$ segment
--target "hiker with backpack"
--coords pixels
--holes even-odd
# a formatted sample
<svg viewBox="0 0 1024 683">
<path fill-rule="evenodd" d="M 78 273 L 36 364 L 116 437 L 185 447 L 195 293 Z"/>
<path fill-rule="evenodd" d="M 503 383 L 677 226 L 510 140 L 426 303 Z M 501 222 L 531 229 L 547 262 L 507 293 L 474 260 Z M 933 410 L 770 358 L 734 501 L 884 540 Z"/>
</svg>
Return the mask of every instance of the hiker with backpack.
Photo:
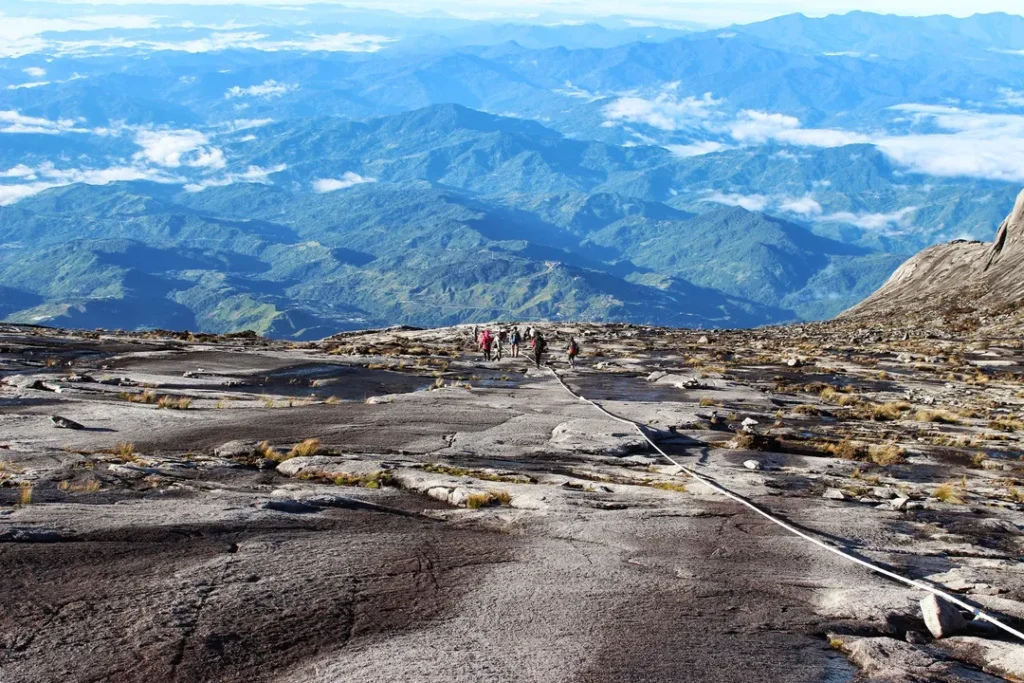
<svg viewBox="0 0 1024 683">
<path fill-rule="evenodd" d="M 575 368 L 575 359 L 579 353 L 579 348 L 578 344 L 574 338 L 570 338 L 570 341 L 567 350 L 568 363 L 571 368 Z"/>
<path fill-rule="evenodd" d="M 520 332 L 518 327 L 513 327 L 509 335 L 510 353 L 511 357 L 515 358 L 519 357 L 519 347 L 522 340 Z"/>
<path fill-rule="evenodd" d="M 534 330 L 533 343 L 534 358 L 537 369 L 541 367 L 542 355 L 546 349 L 547 343 L 539 331 Z"/>
</svg>

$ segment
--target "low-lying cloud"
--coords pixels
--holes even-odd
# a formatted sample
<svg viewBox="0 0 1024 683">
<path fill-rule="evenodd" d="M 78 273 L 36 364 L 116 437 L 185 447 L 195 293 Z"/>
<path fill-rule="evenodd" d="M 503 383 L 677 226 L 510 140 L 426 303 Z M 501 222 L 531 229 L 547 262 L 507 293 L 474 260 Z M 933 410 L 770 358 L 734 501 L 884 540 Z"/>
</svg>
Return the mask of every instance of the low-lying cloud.
<svg viewBox="0 0 1024 683">
<path fill-rule="evenodd" d="M 227 163 L 221 149 L 209 145 L 209 140 L 205 133 L 187 128 L 186 130 L 141 130 L 136 133 L 134 141 L 143 149 L 135 156 L 157 165 L 169 168 L 177 168 L 181 166 L 214 170 L 223 169 Z"/>
<path fill-rule="evenodd" d="M 377 182 L 375 178 L 369 177 L 365 177 L 353 172 L 345 172 L 341 178 L 336 178 L 320 179 L 313 182 L 313 188 L 314 192 L 321 194 L 347 189 L 356 185 Z"/>
<path fill-rule="evenodd" d="M 75 184 L 104 185 L 114 182 L 139 181 L 143 180 L 162 183 L 182 183 L 183 179 L 160 170 L 138 165 L 124 165 L 93 169 L 61 169 L 48 162 L 34 168 L 21 164 L 5 171 L 0 171 L 0 178 L 32 181 L 15 184 L 0 184 L 0 206 L 6 206 L 49 189 Z"/>
<path fill-rule="evenodd" d="M 247 87 L 233 86 L 225 93 L 225 99 L 231 99 L 245 97 L 272 98 L 282 96 L 299 88 L 296 84 L 280 83 L 274 80 L 267 80 L 260 84 Z"/>
<path fill-rule="evenodd" d="M 691 142 L 663 145 L 678 156 L 693 156 L 715 152 L 737 146 L 751 146 L 773 143 L 799 147 L 833 148 L 856 144 L 874 145 L 901 167 L 920 173 L 941 176 L 963 176 L 1024 183 L 1024 115 L 1005 112 L 1006 107 L 1024 107 L 1024 93 L 1004 88 L 997 104 L 1004 112 L 993 113 L 942 105 L 904 104 L 890 108 L 902 123 L 910 123 L 914 132 L 896 135 L 883 131 L 852 131 L 833 128 L 808 128 L 796 117 L 780 113 L 747 109 L 734 113 L 726 112 L 723 101 L 708 93 L 699 98 L 676 96 L 677 84 L 670 84 L 649 97 L 634 94 L 618 98 L 604 107 L 605 126 L 644 125 L 669 134 L 684 132 Z"/>
<path fill-rule="evenodd" d="M 57 56 L 92 56 L 108 54 L 119 51 L 151 52 L 170 51 L 201 53 L 228 50 L 255 50 L 267 52 L 289 51 L 375 53 L 397 40 L 387 36 L 345 32 L 332 34 L 301 33 L 287 39 L 272 39 L 268 34 L 252 31 L 212 32 L 205 37 L 186 40 L 170 40 L 105 36 L 101 38 L 66 40 L 34 35 L 6 38 L 0 32 L 0 57 L 20 57 L 32 54 L 51 54 Z"/>
<path fill-rule="evenodd" d="M 238 173 L 228 173 L 218 177 L 209 178 L 196 182 L 185 184 L 184 189 L 188 192 L 199 192 L 214 187 L 222 187 L 242 183 L 271 184 L 270 175 L 287 170 L 287 164 L 279 164 L 272 167 L 265 168 L 251 164 L 246 171 Z"/>
<path fill-rule="evenodd" d="M 26 116 L 17 111 L 11 110 L 1 110 L 0 115 L 0 133 L 15 134 L 48 134 L 55 135 L 67 132 L 89 132 L 85 129 L 78 127 L 79 122 L 73 119 L 48 119 L 41 117 Z"/>
</svg>

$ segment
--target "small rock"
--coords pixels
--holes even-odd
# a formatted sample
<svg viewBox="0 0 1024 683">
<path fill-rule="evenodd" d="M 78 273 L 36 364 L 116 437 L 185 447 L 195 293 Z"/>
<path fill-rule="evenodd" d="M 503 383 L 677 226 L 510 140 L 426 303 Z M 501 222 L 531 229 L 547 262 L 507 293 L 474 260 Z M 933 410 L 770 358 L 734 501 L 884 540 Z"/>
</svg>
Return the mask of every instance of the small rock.
<svg viewBox="0 0 1024 683">
<path fill-rule="evenodd" d="M 846 495 L 842 491 L 836 488 L 828 488 L 824 493 L 822 497 L 826 499 L 833 500 L 846 500 Z"/>
<path fill-rule="evenodd" d="M 786 364 L 790 367 L 798 368 L 803 366 L 803 363 L 800 358 L 794 357 L 787 360 Z"/>
<path fill-rule="evenodd" d="M 232 458 L 251 456 L 255 450 L 256 442 L 252 441 L 232 440 L 214 449 L 214 455 L 223 458 Z"/>
<path fill-rule="evenodd" d="M 921 600 L 920 605 L 925 623 L 932 635 L 937 639 L 956 634 L 966 629 L 967 624 L 960 612 L 955 606 L 933 594 Z"/>
<path fill-rule="evenodd" d="M 275 511 L 294 514 L 305 514 L 318 512 L 320 508 L 295 500 L 285 499 L 283 500 L 273 500 L 265 502 L 262 506 L 262 509 Z"/>
<path fill-rule="evenodd" d="M 72 420 L 60 416 L 52 415 L 50 419 L 55 428 L 77 430 L 82 430 L 86 428 L 83 425 Z"/>
<path fill-rule="evenodd" d="M 915 645 L 923 645 L 931 642 L 931 638 L 924 632 L 915 630 L 908 630 L 905 635 L 906 642 Z"/>
<path fill-rule="evenodd" d="M 906 497 L 897 497 L 890 500 L 889 503 L 890 508 L 894 510 L 901 510 L 908 509 L 907 505 L 910 499 Z"/>
<path fill-rule="evenodd" d="M 710 343 L 709 338 L 705 335 L 706 336 L 701 336 L 698 340 L 698 344 L 706 345 Z"/>
<path fill-rule="evenodd" d="M 647 377 L 646 381 L 650 383 L 656 382 L 661 379 L 667 376 L 669 373 L 662 371 L 654 371 Z"/>
<path fill-rule="evenodd" d="M 743 466 L 750 470 L 759 470 L 762 468 L 760 463 L 756 460 L 751 459 L 744 461 Z"/>
</svg>

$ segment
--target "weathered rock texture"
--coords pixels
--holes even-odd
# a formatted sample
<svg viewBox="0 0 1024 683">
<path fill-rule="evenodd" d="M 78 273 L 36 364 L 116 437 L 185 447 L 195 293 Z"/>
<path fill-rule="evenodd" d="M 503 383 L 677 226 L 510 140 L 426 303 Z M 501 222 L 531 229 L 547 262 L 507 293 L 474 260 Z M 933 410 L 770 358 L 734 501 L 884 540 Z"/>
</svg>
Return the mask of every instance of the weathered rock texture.
<svg viewBox="0 0 1024 683">
<path fill-rule="evenodd" d="M 1013 210 L 1002 223 L 992 243 L 958 241 L 926 249 L 903 264 L 876 293 L 839 317 L 844 318 L 954 311 L 972 307 L 997 309 L 1016 304 L 1024 294 L 1024 191 L 1018 197 Z"/>
</svg>

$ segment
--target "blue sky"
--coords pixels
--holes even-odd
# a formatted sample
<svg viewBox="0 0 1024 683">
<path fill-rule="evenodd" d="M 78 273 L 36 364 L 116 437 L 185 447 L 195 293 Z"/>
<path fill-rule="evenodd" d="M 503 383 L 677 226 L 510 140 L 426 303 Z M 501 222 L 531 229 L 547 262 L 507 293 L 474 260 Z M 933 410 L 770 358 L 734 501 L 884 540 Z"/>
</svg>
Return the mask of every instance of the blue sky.
<svg viewBox="0 0 1024 683">
<path fill-rule="evenodd" d="M 723 24 L 758 20 L 799 11 L 809 16 L 819 16 L 856 10 L 913 15 L 946 14 L 965 16 L 980 12 L 1024 13 L 1021 0 L 855 0 L 748 0 L 741 2 L 694 0 L 635 0 L 627 4 L 616 0 L 433 0 L 357 0 L 347 4 L 410 11 L 422 11 L 426 8 L 435 8 L 466 16 L 519 16 L 548 12 L 585 17 L 622 14 Z"/>
</svg>

